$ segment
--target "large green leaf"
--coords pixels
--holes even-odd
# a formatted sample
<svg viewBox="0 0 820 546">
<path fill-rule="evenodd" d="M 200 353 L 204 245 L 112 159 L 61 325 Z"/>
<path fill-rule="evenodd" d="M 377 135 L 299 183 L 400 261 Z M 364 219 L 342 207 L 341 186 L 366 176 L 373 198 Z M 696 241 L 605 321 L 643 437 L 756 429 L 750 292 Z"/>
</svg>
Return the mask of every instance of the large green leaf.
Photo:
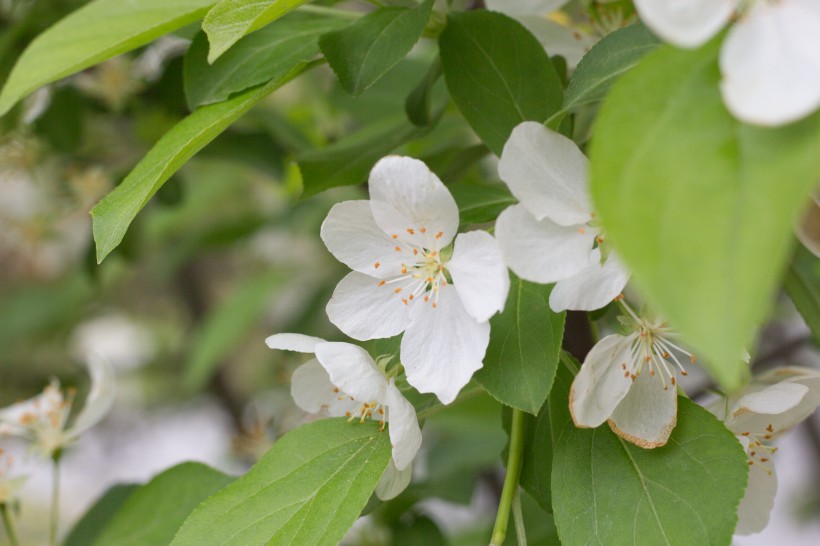
<svg viewBox="0 0 820 546">
<path fill-rule="evenodd" d="M 140 486 L 136 484 L 119 484 L 108 489 L 81 518 L 74 526 L 61 546 L 86 546 L 92 544 L 128 499 Z"/>
<path fill-rule="evenodd" d="M 745 453 L 738 441 L 713 415 L 684 397 L 679 397 L 678 422 L 666 446 L 647 451 L 624 441 L 605 426 L 594 429 L 577 429 L 569 419 L 554 444 L 552 478 L 552 505 L 561 543 L 567 546 L 591 544 L 612 544 L 698 546 L 726 546 L 730 543 L 737 520 L 736 511 L 745 489 L 748 471 Z M 567 402 L 567 393 L 563 392 L 563 403 Z"/>
<path fill-rule="evenodd" d="M 207 60 L 212 63 L 245 35 L 252 33 L 307 2 L 309 0 L 221 0 L 206 14 L 202 26 L 208 37 L 210 44 L 210 49 Z"/>
<path fill-rule="evenodd" d="M 561 107 L 563 93 L 562 86 L 553 66 L 541 45 L 521 24 L 501 13 L 476 11 L 449 14 L 447 27 L 440 36 L 441 60 L 446 83 L 451 95 L 462 114 L 481 139 L 498 156 L 512 129 L 523 121 L 530 120 L 543 122 Z"/>
<path fill-rule="evenodd" d="M 820 343 L 820 260 L 806 248 L 802 245 L 798 245 L 784 280 L 784 286 L 789 296 L 811 330 L 816 343 Z"/>
<path fill-rule="evenodd" d="M 338 28 L 346 22 L 337 18 L 309 14 L 293 13 L 251 35 L 244 38 L 211 65 L 207 61 L 208 45 L 206 37 L 202 32 L 196 36 L 185 57 L 185 90 L 189 106 L 193 109 L 201 105 L 225 100 L 232 94 L 271 80 L 281 78 L 301 62 L 310 60 L 319 53 L 318 38 L 321 34 Z"/>
<path fill-rule="evenodd" d="M 535 284 L 513 277 L 505 310 L 491 319 L 491 333 L 489 345 L 484 360 L 484 367 L 476 373 L 476 380 L 494 397 L 504 404 L 534 414 L 538 413 L 551 389 L 557 368 L 563 334 L 565 313 L 556 314 L 549 307 L 549 295 L 553 286 Z"/>
<path fill-rule="evenodd" d="M 457 182 L 447 185 L 459 208 L 460 221 L 462 225 L 468 225 L 494 221 L 503 210 L 517 202 L 504 183 L 480 183 Z"/>
<path fill-rule="evenodd" d="M 696 51 L 664 47 L 646 57 L 614 86 L 603 105 L 591 149 L 591 186 L 595 204 L 605 227 L 639 285 L 670 322 L 693 345 L 719 383 L 729 391 L 739 387 L 748 369 L 741 357 L 771 305 L 778 281 L 790 252 L 792 227 L 820 173 L 820 114 L 775 130 L 739 124 L 725 109 L 719 91 L 720 76 L 717 61 L 719 43 L 713 42 Z"/>
<path fill-rule="evenodd" d="M 350 423 L 345 418 L 319 420 L 290 432 L 275 443 L 273 447 L 246 475 L 196 508 L 179 531 L 172 546 L 228 545 L 247 546 L 262 544 L 291 544 L 336 545 L 361 512 L 387 465 L 391 449 L 387 431 L 380 432 L 376 422 Z"/>
<path fill-rule="evenodd" d="M 165 0 L 94 0 L 63 19 L 36 38 L 23 53 L 13 69 L 0 94 L 0 115 L 4 114 L 21 98 L 41 86 L 77 72 L 102 61 L 145 44 L 164 34 L 195 21 L 201 17 L 214 0 L 176 0 L 172 2 Z"/>
<path fill-rule="evenodd" d="M 601 101 L 617 79 L 635 65 L 642 58 L 661 44 L 658 40 L 643 24 L 635 23 L 625 28 L 617 30 L 603 38 L 584 56 L 574 72 L 565 93 L 562 111 L 569 111 L 584 105 Z"/>
<path fill-rule="evenodd" d="M 322 52 L 336 74 L 343 89 L 357 97 L 403 59 L 421 37 L 432 9 L 432 0 L 426 0 L 416 8 L 386 7 L 372 12 L 346 28 L 325 34 L 319 40 Z"/>
<path fill-rule="evenodd" d="M 429 131 L 430 127 L 419 128 L 408 122 L 403 114 L 398 117 L 388 118 L 365 128 L 323 149 L 308 152 L 299 157 L 298 162 L 302 177 L 303 187 L 303 197 L 308 197 L 333 187 L 358 184 L 365 182 L 371 168 L 382 157 L 408 141 L 418 138 Z"/>
<path fill-rule="evenodd" d="M 306 65 L 300 64 L 286 75 L 257 88 L 251 89 L 224 102 L 202 107 L 180 122 L 164 135 L 119 186 L 112 191 L 92 209 L 94 239 L 97 247 L 97 259 L 100 263 L 122 240 L 128 227 L 138 213 L 166 181 L 188 160 L 264 97 L 302 71 Z"/>
<path fill-rule="evenodd" d="M 232 482 L 235 479 L 200 463 L 184 463 L 167 470 L 155 477 L 148 483 L 130 494 L 117 513 L 92 544 L 96 546 L 155 546 L 161 544 L 169 544 L 177 530 L 191 511 L 201 502 Z"/>
</svg>

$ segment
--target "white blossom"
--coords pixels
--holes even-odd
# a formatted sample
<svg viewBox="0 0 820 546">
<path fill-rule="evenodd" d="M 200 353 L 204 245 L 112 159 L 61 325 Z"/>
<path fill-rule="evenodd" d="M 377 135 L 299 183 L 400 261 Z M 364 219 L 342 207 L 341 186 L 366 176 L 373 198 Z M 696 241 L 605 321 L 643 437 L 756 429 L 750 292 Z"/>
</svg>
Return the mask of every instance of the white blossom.
<svg viewBox="0 0 820 546">
<path fill-rule="evenodd" d="M 115 386 L 113 370 L 108 362 L 103 358 L 95 357 L 87 361 L 92 383 L 90 391 L 84 405 L 75 418 L 72 425 L 68 426 L 74 395 L 73 391 L 63 394 L 58 379 L 53 379 L 41 394 L 0 410 L 0 436 L 5 435 L 17 436 L 28 440 L 36 450 L 48 457 L 58 456 L 63 449 L 71 445 L 83 433 L 95 425 L 105 417 L 112 407 L 115 395 Z"/>
<path fill-rule="evenodd" d="M 644 22 L 665 40 L 682 47 L 696 47 L 706 42 L 731 20 L 736 18 L 721 47 L 719 62 L 722 75 L 721 90 L 726 106 L 737 118 L 750 123 L 775 126 L 795 121 L 814 111 L 820 104 L 820 2 L 813 0 L 635 0 L 635 6 Z"/>
<path fill-rule="evenodd" d="M 341 342 L 328 342 L 319 338 L 296 334 L 276 334 L 266 338 L 266 343 L 270 348 L 315 354 L 316 358 L 307 361 L 294 371 L 291 382 L 291 393 L 297 405 L 305 411 L 364 421 L 370 419 L 378 421 L 382 428 L 387 424 L 392 446 L 392 457 L 386 472 L 377 488 L 377 493 L 384 501 L 394 497 L 409 485 L 412 474 L 412 462 L 421 444 L 421 434 L 415 410 L 396 387 L 394 377 L 388 377 L 365 350 L 355 345 Z"/>
<path fill-rule="evenodd" d="M 587 159 L 571 140 L 535 122 L 523 122 L 514 129 L 503 150 L 499 165 L 499 175 L 520 203 L 507 208 L 499 217 L 496 224 L 496 236 L 505 260 L 512 271 L 525 280 L 540 283 L 556 283 L 550 297 L 550 307 L 557 312 L 567 309 L 592 310 L 605 306 L 621 293 L 628 280 L 628 275 L 614 251 L 604 252 L 604 238 L 595 218 L 587 192 Z"/>
<path fill-rule="evenodd" d="M 797 367 L 777 368 L 756 378 L 739 395 L 719 400 L 707 408 L 720 419 L 735 434 L 746 451 L 749 468 L 749 477 L 746 492 L 738 510 L 737 534 L 745 535 L 760 532 L 766 527 L 778 484 L 771 456 L 779 449 L 770 444 L 775 438 L 811 415 L 820 404 L 820 373 L 813 369 Z"/>
<path fill-rule="evenodd" d="M 676 373 L 687 374 L 678 355 L 683 355 L 693 362 L 694 356 L 671 341 L 672 334 L 665 323 L 640 317 L 625 305 L 630 316 L 627 320 L 633 331 L 627 335 L 614 334 L 604 338 L 596 344 L 587 356 L 571 387 L 569 401 L 571 415 L 576 427 L 596 427 L 607 421 L 611 429 L 621 437 L 643 448 L 655 448 L 665 445 L 676 423 L 677 415 Z"/>
<path fill-rule="evenodd" d="M 401 356 L 408 382 L 421 392 L 433 392 L 445 404 L 452 402 L 460 390 L 481 366 L 489 341 L 489 318 L 504 307 L 509 287 L 509 277 L 495 239 L 485 231 L 473 231 L 456 236 L 459 220 L 458 208 L 450 192 L 423 162 L 408 157 L 388 156 L 375 165 L 369 176 L 370 200 L 345 201 L 332 208 L 322 226 L 321 237 L 332 255 L 354 270 L 340 281 L 327 307 L 328 318 L 345 334 L 359 340 L 391 337 L 403 333 Z"/>
</svg>

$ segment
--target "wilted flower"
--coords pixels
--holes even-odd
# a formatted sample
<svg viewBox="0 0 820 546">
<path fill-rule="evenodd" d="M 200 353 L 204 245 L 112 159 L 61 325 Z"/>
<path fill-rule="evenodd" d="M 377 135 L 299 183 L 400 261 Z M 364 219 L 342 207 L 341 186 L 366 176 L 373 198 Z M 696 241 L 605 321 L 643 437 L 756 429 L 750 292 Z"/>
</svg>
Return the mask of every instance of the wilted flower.
<svg viewBox="0 0 820 546">
<path fill-rule="evenodd" d="M 75 393 L 70 391 L 65 395 L 60 389 L 59 381 L 54 378 L 41 394 L 0 410 L 0 436 L 5 435 L 17 436 L 28 440 L 36 450 L 51 458 L 59 457 L 62 450 L 72 444 L 84 432 L 95 425 L 109 412 L 114 400 L 115 390 L 113 370 L 106 360 L 99 358 L 93 358 L 87 361 L 92 383 L 90 392 L 82 408 L 71 426 L 67 426 Z"/>
<path fill-rule="evenodd" d="M 728 429 L 735 433 L 747 454 L 749 469 L 749 477 L 746 493 L 738 509 L 739 522 L 735 533 L 746 535 L 762 531 L 767 525 L 777 487 L 777 483 L 772 457 L 777 448 L 771 445 L 772 440 L 811 415 L 820 404 L 820 372 L 809 368 L 788 367 L 772 370 L 757 378 L 739 395 L 719 400 L 707 408 L 725 423 Z"/>
<path fill-rule="evenodd" d="M 696 47 L 706 42 L 731 20 L 737 18 L 722 45 L 719 61 L 722 74 L 721 90 L 726 107 L 738 118 L 746 122 L 764 125 L 779 125 L 800 119 L 815 110 L 820 104 L 820 5 L 816 0 L 679 0 L 673 1 L 635 0 L 635 6 L 644 22 L 664 39 L 681 47 Z"/>
<path fill-rule="evenodd" d="M 535 122 L 524 122 L 516 126 L 504 147 L 499 164 L 499 175 L 520 203 L 507 208 L 498 218 L 495 232 L 504 257 L 511 270 L 525 280 L 540 283 L 556 283 L 550 295 L 550 307 L 557 312 L 567 309 L 580 310 L 594 310 L 605 306 L 621 293 L 628 280 L 628 274 L 613 251 L 603 252 L 604 240 L 592 210 L 587 191 L 587 159 L 571 140 Z"/>
<path fill-rule="evenodd" d="M 377 490 L 381 499 L 386 500 L 399 494 L 407 485 L 411 477 L 412 462 L 421 444 L 421 433 L 414 408 L 404 397 L 395 385 L 395 378 L 384 372 L 364 349 L 352 344 L 340 342 L 328 342 L 322 339 L 298 334 L 276 334 L 266 338 L 266 343 L 270 348 L 316 354 L 316 358 L 308 361 L 294 371 L 291 382 L 291 393 L 297 405 L 305 411 L 339 417 L 343 416 L 362 421 L 370 419 L 378 421 L 382 428 L 389 423 L 388 430 L 393 448 L 391 462 Z"/>
<path fill-rule="evenodd" d="M 401 358 L 409 383 L 422 392 L 433 392 L 444 404 L 452 402 L 482 363 L 489 341 L 489 318 L 504 307 L 509 287 L 508 273 L 495 239 L 485 231 L 473 231 L 456 236 L 459 223 L 458 208 L 450 192 L 423 162 L 407 157 L 389 156 L 379 161 L 371 171 L 369 179 L 370 200 L 347 201 L 334 205 L 321 227 L 321 236 L 330 252 L 353 270 L 337 286 L 327 308 L 329 319 L 348 336 L 361 340 L 392 337 L 404 332 L 401 344 Z"/>
</svg>

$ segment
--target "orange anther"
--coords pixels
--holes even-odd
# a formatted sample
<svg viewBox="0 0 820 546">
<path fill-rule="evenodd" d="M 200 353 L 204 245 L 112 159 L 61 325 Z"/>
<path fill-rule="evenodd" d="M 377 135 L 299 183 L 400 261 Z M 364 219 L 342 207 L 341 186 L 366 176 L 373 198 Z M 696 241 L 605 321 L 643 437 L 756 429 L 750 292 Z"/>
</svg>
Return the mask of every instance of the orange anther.
<svg viewBox="0 0 820 546">
<path fill-rule="evenodd" d="M 440 239 L 443 235 L 443 231 L 442 233 L 441 231 L 437 233 L 435 237 L 436 239 Z"/>
<path fill-rule="evenodd" d="M 581 227 L 580 226 L 577 230 L 579 234 L 584 234 L 585 232 L 585 228 Z"/>
<path fill-rule="evenodd" d="M 377 282 L 377 286 L 382 286 L 386 284 L 386 281 L 385 280 L 381 280 L 378 284 Z"/>
<path fill-rule="evenodd" d="M 401 287 L 394 289 L 394 293 L 398 294 L 399 293 L 403 290 L 402 289 Z"/>
<path fill-rule="evenodd" d="M 394 234 L 390 236 L 393 238 L 394 239 L 398 239 L 398 234 Z"/>
<path fill-rule="evenodd" d="M 423 299 L 425 303 L 428 302 L 429 298 L 429 296 L 425 295 Z"/>
<path fill-rule="evenodd" d="M 434 301 L 432 304 L 433 309 L 434 308 L 438 307 L 437 306 L 437 305 Z"/>
<path fill-rule="evenodd" d="M 408 299 L 403 298 L 402 301 L 405 305 L 408 305 Z"/>
<path fill-rule="evenodd" d="M 406 230 L 408 234 L 413 235 L 414 235 L 415 231 L 411 228 L 407 228 Z"/>
<path fill-rule="evenodd" d="M 394 249 L 396 252 L 401 252 L 401 248 L 398 246 L 394 247 Z"/>
<path fill-rule="evenodd" d="M 426 231 L 427 231 L 425 227 L 421 227 L 420 229 L 421 233 L 426 233 Z"/>
<path fill-rule="evenodd" d="M 376 261 L 378 262 L 375 262 L 374 267 L 378 269 L 380 266 L 380 262 Z"/>
<path fill-rule="evenodd" d="M 413 249 L 413 254 L 416 255 L 418 254 L 418 249 Z"/>
</svg>

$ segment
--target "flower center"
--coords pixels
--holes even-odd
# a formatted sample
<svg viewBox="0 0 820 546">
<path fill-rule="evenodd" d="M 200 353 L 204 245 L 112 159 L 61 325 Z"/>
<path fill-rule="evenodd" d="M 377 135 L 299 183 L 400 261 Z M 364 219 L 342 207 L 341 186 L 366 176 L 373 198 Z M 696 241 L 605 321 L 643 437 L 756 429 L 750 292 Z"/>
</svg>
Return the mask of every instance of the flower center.
<svg viewBox="0 0 820 546">
<path fill-rule="evenodd" d="M 417 230 L 408 227 L 406 232 L 411 235 L 421 234 L 423 241 L 421 245 L 400 241 L 397 233 L 390 236 L 397 242 L 393 250 L 407 256 L 406 261 L 402 262 L 398 273 L 378 282 L 379 287 L 390 287 L 396 296 L 406 305 L 417 300 L 421 300 L 425 303 L 430 303 L 434 309 L 438 306 L 440 288 L 447 285 L 446 268 L 446 262 L 442 259 L 439 242 L 443 235 L 442 231 L 432 235 L 426 228 L 422 227 Z M 381 265 L 377 261 L 373 266 L 377 268 Z"/>
<path fill-rule="evenodd" d="M 767 444 L 766 441 L 770 441 L 777 430 L 769 423 L 764 433 L 753 433 L 748 431 L 738 434 L 739 437 L 743 437 L 747 439 L 748 443 L 747 451 L 748 465 L 751 466 L 757 463 L 765 463 L 769 462 L 772 454 L 776 452 L 779 448 Z M 766 471 L 771 475 L 771 470 Z"/>
</svg>

